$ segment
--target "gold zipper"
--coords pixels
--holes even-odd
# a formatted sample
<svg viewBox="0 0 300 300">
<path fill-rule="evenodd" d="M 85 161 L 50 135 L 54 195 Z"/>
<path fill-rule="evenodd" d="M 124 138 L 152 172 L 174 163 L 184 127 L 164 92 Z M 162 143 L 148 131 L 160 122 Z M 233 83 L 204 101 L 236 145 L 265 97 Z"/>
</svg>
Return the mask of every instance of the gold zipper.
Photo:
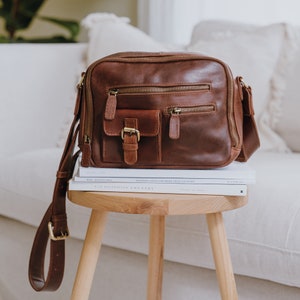
<svg viewBox="0 0 300 300">
<path fill-rule="evenodd" d="M 225 69 L 227 74 L 227 78 L 232 80 L 228 80 L 228 111 L 229 133 L 230 134 L 232 141 L 233 147 L 237 147 L 239 143 L 239 138 L 237 130 L 237 128 L 234 115 L 234 82 L 232 74 L 229 68 L 225 65 Z"/>
<path fill-rule="evenodd" d="M 190 107 L 172 107 L 167 109 L 167 110 L 170 115 L 175 114 L 189 113 L 206 112 L 210 112 L 215 111 L 215 105 L 211 104 L 204 104 L 206 105 L 202 105 Z"/>
<path fill-rule="evenodd" d="M 108 94 L 111 95 L 115 96 L 125 94 L 130 94 L 149 93 L 169 93 L 178 92 L 195 91 L 199 91 L 203 90 L 206 91 L 210 90 L 210 84 L 190 84 L 188 85 L 166 86 L 138 86 L 113 88 L 109 90 Z"/>
<path fill-rule="evenodd" d="M 117 87 L 109 89 L 106 104 L 104 116 L 106 120 L 113 120 L 115 116 L 117 103 L 117 99 L 118 95 L 130 95 L 149 94 L 153 94 L 176 93 L 185 92 L 202 91 L 206 91 L 210 90 L 210 84 L 190 84 L 186 85 L 166 86 L 139 86 Z"/>
<path fill-rule="evenodd" d="M 79 89 L 83 89 L 84 104 L 83 102 L 82 105 L 86 111 L 85 112 L 84 120 L 80 121 L 85 124 L 81 125 L 84 126 L 83 137 L 83 146 L 82 152 L 83 154 L 82 163 L 84 166 L 84 162 L 86 162 L 86 166 L 88 166 L 90 158 L 91 152 L 92 127 L 93 119 L 93 114 L 92 105 L 90 105 L 91 93 L 90 88 L 86 86 L 90 83 L 90 79 L 91 73 L 89 72 L 83 72 L 80 80 L 76 87 Z"/>
<path fill-rule="evenodd" d="M 77 89 L 81 89 L 83 86 L 83 85 L 85 78 L 85 74 L 87 73 L 83 72 L 81 73 L 81 77 L 77 85 Z"/>
</svg>

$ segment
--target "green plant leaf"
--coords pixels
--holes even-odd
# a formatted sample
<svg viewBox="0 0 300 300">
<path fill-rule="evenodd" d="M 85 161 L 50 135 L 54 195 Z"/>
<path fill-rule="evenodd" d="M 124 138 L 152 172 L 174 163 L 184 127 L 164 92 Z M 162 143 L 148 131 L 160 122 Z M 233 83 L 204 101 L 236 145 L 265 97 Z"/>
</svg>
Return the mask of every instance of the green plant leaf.
<svg viewBox="0 0 300 300">
<path fill-rule="evenodd" d="M 65 20 L 56 18 L 41 16 L 37 16 L 39 19 L 53 23 L 66 29 L 70 33 L 70 37 L 69 40 L 74 41 L 75 41 L 77 36 L 78 36 L 80 29 L 79 23 L 77 21 L 71 20 Z"/>
<path fill-rule="evenodd" d="M 0 0 L 0 17 L 4 19 L 5 28 L 8 33 L 7 37 L 2 35 L 0 38 L 0 43 L 21 43 L 28 42 L 32 43 L 39 42 L 49 43 L 64 42 L 76 42 L 76 38 L 79 33 L 80 29 L 79 23 L 77 21 L 69 20 L 65 20 L 57 18 L 42 16 L 38 16 L 38 11 L 42 5 L 46 0 Z M 69 37 L 60 36 L 46 37 L 30 39 L 16 36 L 16 32 L 19 30 L 23 30 L 28 28 L 34 18 L 38 18 L 44 21 L 50 22 L 55 24 L 66 29 L 69 33 Z"/>
<path fill-rule="evenodd" d="M 35 16 L 37 12 L 45 1 L 46 0 L 2 0 L 2 3 L 0 11 L 1 16 L 5 19 L 5 27 L 9 34 L 12 39 L 17 30 L 24 29 L 28 28 L 31 22 Z"/>
<path fill-rule="evenodd" d="M 10 41 L 8 37 L 1 35 L 0 38 L 0 44 L 3 43 L 9 43 Z"/>
</svg>

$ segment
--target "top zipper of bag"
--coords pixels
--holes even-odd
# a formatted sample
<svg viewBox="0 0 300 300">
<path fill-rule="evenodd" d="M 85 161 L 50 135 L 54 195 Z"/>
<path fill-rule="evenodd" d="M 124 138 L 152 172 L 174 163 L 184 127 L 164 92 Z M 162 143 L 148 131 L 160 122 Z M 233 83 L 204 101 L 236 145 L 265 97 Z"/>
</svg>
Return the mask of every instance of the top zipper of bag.
<svg viewBox="0 0 300 300">
<path fill-rule="evenodd" d="M 113 88 L 109 90 L 108 94 L 110 95 L 117 96 L 118 94 L 123 95 L 121 94 L 150 93 L 164 93 L 181 92 L 190 91 L 209 90 L 211 85 L 207 84 L 189 84 L 187 85 L 165 86 L 139 86 L 125 87 Z"/>
<path fill-rule="evenodd" d="M 105 112 L 105 120 L 114 120 L 117 104 L 117 97 L 118 95 L 153 94 L 176 93 L 185 92 L 202 91 L 206 91 L 210 90 L 210 84 L 203 83 L 205 84 L 190 84 L 186 85 L 166 86 L 135 86 L 123 87 L 113 88 L 109 89 Z"/>
</svg>

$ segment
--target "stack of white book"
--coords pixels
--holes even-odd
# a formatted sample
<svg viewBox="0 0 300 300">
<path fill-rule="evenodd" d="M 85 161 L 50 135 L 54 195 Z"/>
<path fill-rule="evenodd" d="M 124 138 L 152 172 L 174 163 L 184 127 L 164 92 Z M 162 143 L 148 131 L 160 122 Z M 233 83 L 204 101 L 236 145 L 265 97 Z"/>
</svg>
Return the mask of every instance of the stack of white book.
<svg viewBox="0 0 300 300">
<path fill-rule="evenodd" d="M 247 185 L 255 183 L 255 171 L 245 163 L 232 162 L 228 167 L 207 170 L 149 169 L 117 168 L 97 168 L 91 167 L 87 168 L 80 166 L 80 157 L 73 177 L 69 183 L 69 190 L 90 191 L 136 192 L 151 193 L 197 194 L 232 195 L 247 195 Z"/>
</svg>

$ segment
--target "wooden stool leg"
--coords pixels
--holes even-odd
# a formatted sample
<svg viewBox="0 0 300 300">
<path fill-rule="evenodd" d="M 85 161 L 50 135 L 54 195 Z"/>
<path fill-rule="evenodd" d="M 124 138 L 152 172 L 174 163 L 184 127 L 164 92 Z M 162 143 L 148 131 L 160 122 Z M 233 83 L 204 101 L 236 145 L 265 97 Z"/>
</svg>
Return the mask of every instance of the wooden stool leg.
<svg viewBox="0 0 300 300">
<path fill-rule="evenodd" d="M 97 263 L 101 246 L 102 239 L 107 213 L 105 212 L 101 212 L 96 210 L 92 210 L 92 211 L 85 239 L 75 280 L 72 293 L 71 300 L 88 300 L 90 291 L 92 284 L 93 278 Z"/>
<path fill-rule="evenodd" d="M 165 224 L 165 216 L 160 216 L 154 215 L 150 217 L 150 230 L 149 245 L 148 268 L 148 279 L 147 300 L 162 300 L 162 289 L 163 267 L 164 246 Z"/>
<path fill-rule="evenodd" d="M 238 296 L 233 271 L 225 229 L 223 221 L 223 217 L 221 212 L 217 213 L 206 214 L 207 221 L 210 237 L 213 254 L 215 263 L 217 276 L 222 300 L 237 300 Z"/>
</svg>

